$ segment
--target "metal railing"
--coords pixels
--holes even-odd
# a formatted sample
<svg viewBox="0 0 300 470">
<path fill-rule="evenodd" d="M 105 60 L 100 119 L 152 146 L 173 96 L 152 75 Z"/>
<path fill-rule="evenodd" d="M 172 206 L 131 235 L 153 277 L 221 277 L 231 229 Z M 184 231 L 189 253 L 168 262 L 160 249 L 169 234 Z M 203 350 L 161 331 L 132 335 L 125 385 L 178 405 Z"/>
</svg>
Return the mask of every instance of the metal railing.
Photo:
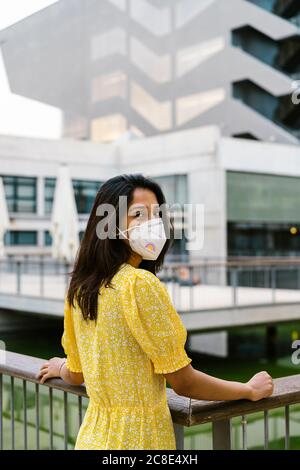
<svg viewBox="0 0 300 470">
<path fill-rule="evenodd" d="M 0 293 L 4 293 L 16 295 L 30 295 L 49 298 L 63 298 L 68 284 L 68 278 L 67 273 L 73 269 L 73 265 L 69 263 L 65 263 L 53 260 L 41 255 L 39 259 L 35 259 L 20 257 L 11 257 L 0 260 Z"/>
<path fill-rule="evenodd" d="M 2 357 L 0 365 L 0 449 L 53 449 L 58 448 L 58 437 L 62 449 L 72 449 L 86 409 L 87 394 L 84 386 L 72 386 L 59 379 L 51 379 L 41 385 L 35 377 L 44 360 L 14 353 L 1 351 Z M 239 419 L 235 424 L 241 429 L 242 437 L 242 449 L 248 449 L 248 423 L 254 415 L 261 414 L 263 421 L 263 435 L 261 444 L 265 450 L 269 448 L 270 440 L 269 429 L 270 411 L 275 410 L 281 410 L 284 421 L 284 449 L 290 449 L 290 429 L 292 405 L 300 404 L 300 374 L 274 380 L 275 386 L 273 396 L 256 402 L 245 400 L 216 402 L 210 401 L 200 401 L 177 395 L 173 390 L 167 389 L 168 404 L 172 417 L 176 439 L 177 449 L 196 449 L 195 438 L 190 439 L 185 431 L 194 427 L 200 428 L 210 422 L 212 428 L 210 437 L 213 449 L 233 449 L 232 437 L 233 421 Z M 57 416 L 62 419 L 59 434 L 55 428 L 54 421 Z M 55 411 L 57 398 L 54 394 L 61 394 L 60 411 Z M 299 437 L 300 424 L 298 419 L 296 433 Z"/>
<path fill-rule="evenodd" d="M 201 310 L 217 307 L 270 303 L 293 302 L 300 300 L 300 258 L 282 258 L 284 259 L 250 258 L 221 261 L 211 261 L 182 263 L 165 263 L 162 270 L 158 275 L 162 281 L 167 284 L 176 308 L 186 311 Z M 207 296 L 211 302 L 203 302 Z M 217 304 L 216 299 L 220 300 Z"/>
<path fill-rule="evenodd" d="M 262 258 L 246 258 L 237 260 L 222 261 L 212 260 L 188 262 L 166 262 L 157 276 L 166 283 L 176 308 L 187 311 L 198 310 L 226 306 L 246 305 L 267 303 L 296 302 L 300 301 L 300 258 L 276 258 L 272 259 Z M 16 259 L 0 260 L 0 294 L 27 295 L 44 298 L 62 299 L 66 291 L 69 279 L 66 273 L 72 271 L 72 265 L 55 262 L 43 257 L 38 261 Z M 203 303 L 204 298 L 211 300 L 207 304 Z"/>
</svg>

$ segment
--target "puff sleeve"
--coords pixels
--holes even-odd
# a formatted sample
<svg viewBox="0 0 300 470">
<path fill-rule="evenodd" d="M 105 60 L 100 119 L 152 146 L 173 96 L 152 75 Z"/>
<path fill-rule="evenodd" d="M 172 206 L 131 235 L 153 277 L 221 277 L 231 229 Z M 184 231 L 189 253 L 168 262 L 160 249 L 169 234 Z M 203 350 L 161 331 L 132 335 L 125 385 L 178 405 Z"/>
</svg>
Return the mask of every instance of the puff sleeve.
<svg viewBox="0 0 300 470">
<path fill-rule="evenodd" d="M 72 311 L 66 296 L 64 303 L 64 331 L 61 340 L 61 344 L 67 357 L 66 363 L 66 367 L 72 372 L 82 372 L 82 368 L 79 355 L 76 339 L 73 321 L 72 315 Z"/>
<path fill-rule="evenodd" d="M 174 372 L 189 364 L 192 360 L 187 354 L 184 348 L 187 337 L 187 332 L 179 315 L 173 305 L 169 294 L 166 287 L 154 274 L 142 269 L 138 269 L 134 280 L 130 285 L 125 294 L 127 299 L 124 311 L 125 317 L 131 331 L 137 342 L 153 363 L 155 374 L 164 374 Z"/>
</svg>

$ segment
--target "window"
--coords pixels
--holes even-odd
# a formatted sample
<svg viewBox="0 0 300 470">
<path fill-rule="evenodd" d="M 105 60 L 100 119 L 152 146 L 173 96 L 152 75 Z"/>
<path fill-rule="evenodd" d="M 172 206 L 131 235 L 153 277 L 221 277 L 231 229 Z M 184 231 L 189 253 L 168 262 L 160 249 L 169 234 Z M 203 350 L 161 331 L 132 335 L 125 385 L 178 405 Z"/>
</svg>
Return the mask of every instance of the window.
<svg viewBox="0 0 300 470">
<path fill-rule="evenodd" d="M 144 73 L 149 77 L 156 82 L 161 83 L 169 82 L 171 79 L 171 58 L 170 54 L 165 54 L 161 55 L 154 52 L 143 43 L 133 36 L 130 40 L 131 63 L 132 62 Z"/>
<path fill-rule="evenodd" d="M 76 202 L 78 213 L 84 214 L 90 212 L 95 199 L 96 195 L 100 188 L 103 182 L 97 181 L 92 181 L 74 180 L 73 183 L 74 190 Z"/>
<path fill-rule="evenodd" d="M 80 243 L 82 241 L 85 231 L 80 231 L 79 233 L 79 237 Z"/>
<path fill-rule="evenodd" d="M 178 175 L 172 175 L 160 176 L 152 177 L 152 179 L 158 183 L 161 187 L 166 199 L 167 204 L 182 204 L 187 203 L 187 175 L 182 174 Z"/>
<path fill-rule="evenodd" d="M 203 92 L 197 93 L 187 96 L 180 97 L 176 101 L 176 122 L 178 126 L 180 126 L 202 114 L 221 103 L 225 98 L 225 90 L 222 88 L 218 88 L 216 89 L 210 90 Z"/>
<path fill-rule="evenodd" d="M 177 52 L 176 61 L 176 73 L 178 77 L 181 77 L 209 59 L 211 57 L 223 50 L 225 46 L 225 42 L 223 37 L 216 37 L 208 41 L 199 43 L 180 50 Z"/>
<path fill-rule="evenodd" d="M 266 223 L 300 223 L 299 207 L 300 191 L 300 178 L 287 176 L 227 171 L 227 219 L 231 222 L 250 222 L 255 223 L 259 222 Z"/>
<path fill-rule="evenodd" d="M 9 212 L 24 213 L 36 213 L 36 201 L 37 197 L 36 182 L 36 178 L 15 176 L 3 176 L 3 181 L 7 202 Z"/>
<path fill-rule="evenodd" d="M 116 54 L 123 55 L 123 57 L 126 53 L 126 35 L 125 30 L 119 28 L 115 28 L 100 34 L 93 36 L 91 40 L 91 59 L 94 61 Z"/>
<path fill-rule="evenodd" d="M 49 214 L 51 213 L 54 195 L 55 187 L 55 181 L 57 181 L 53 178 L 46 178 L 45 181 L 45 214 Z"/>
<path fill-rule="evenodd" d="M 121 71 L 116 71 L 109 74 L 99 76 L 92 79 L 91 96 L 92 101 L 95 102 L 105 100 L 116 97 L 119 97 L 125 99 L 126 95 L 126 87 L 127 77 L 125 73 Z"/>
<path fill-rule="evenodd" d="M 172 108 L 170 100 L 166 101 L 162 101 L 155 98 L 152 94 L 148 92 L 136 82 L 132 81 L 131 84 L 131 104 L 132 108 L 136 111 L 148 122 L 156 129 L 163 131 L 170 129 L 172 124 L 172 119 L 171 110 Z"/>
<path fill-rule="evenodd" d="M 77 209 L 78 213 L 81 214 L 89 213 L 92 207 L 95 198 L 97 193 L 102 185 L 101 181 L 75 180 L 73 180 L 73 186 Z M 52 210 L 56 180 L 53 178 L 46 178 L 45 183 L 45 213 L 50 214 Z"/>
<path fill-rule="evenodd" d="M 33 245 L 33 246 L 37 245 L 37 232 L 35 231 L 7 231 L 4 238 L 4 243 L 6 246 L 23 245 Z"/>
<path fill-rule="evenodd" d="M 49 231 L 45 231 L 44 234 L 44 245 L 47 246 L 51 246 L 52 244 L 52 237 Z"/>
<path fill-rule="evenodd" d="M 166 199 L 167 207 L 169 207 L 174 223 L 174 240 L 169 252 L 170 255 L 181 255 L 187 253 L 186 246 L 186 239 L 184 229 L 187 221 L 183 209 L 184 209 L 183 205 L 188 203 L 188 198 L 187 175 L 183 174 L 171 175 L 152 177 L 152 179 L 160 185 Z"/>
<path fill-rule="evenodd" d="M 293 221 L 289 223 L 262 223 L 256 222 L 248 223 L 228 222 L 228 256 L 298 256 L 300 252 L 300 224 Z M 292 233 L 292 227 L 295 231 L 295 234 Z"/>
<path fill-rule="evenodd" d="M 111 142 L 118 138 L 127 131 L 127 121 L 125 117 L 120 114 L 113 114 L 106 116 L 93 119 L 91 123 L 91 140 L 95 142 Z"/>
</svg>

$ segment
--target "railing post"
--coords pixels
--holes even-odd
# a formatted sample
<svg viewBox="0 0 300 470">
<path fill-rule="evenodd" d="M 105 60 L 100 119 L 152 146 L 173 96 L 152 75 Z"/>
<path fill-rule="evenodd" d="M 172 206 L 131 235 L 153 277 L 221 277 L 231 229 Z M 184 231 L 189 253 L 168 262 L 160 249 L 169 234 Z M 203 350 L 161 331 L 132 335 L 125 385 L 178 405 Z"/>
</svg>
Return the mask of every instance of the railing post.
<svg viewBox="0 0 300 470">
<path fill-rule="evenodd" d="M 174 431 L 175 433 L 176 445 L 176 449 L 179 450 L 184 450 L 184 426 L 173 422 Z"/>
<path fill-rule="evenodd" d="M 43 257 L 40 257 L 40 261 L 39 265 L 40 269 L 40 296 L 43 297 L 44 295 L 44 262 Z"/>
<path fill-rule="evenodd" d="M 191 311 L 194 307 L 194 286 L 193 282 L 194 276 L 194 271 L 193 266 L 189 266 L 189 282 L 190 284 L 189 293 L 190 298 L 189 303 L 190 309 Z"/>
<path fill-rule="evenodd" d="M 17 284 L 17 294 L 21 294 L 21 263 L 18 259 L 18 261 L 16 261 L 16 268 Z"/>
<path fill-rule="evenodd" d="M 271 279 L 272 297 L 272 303 L 275 303 L 276 301 L 276 269 L 275 267 L 271 267 Z"/>
<path fill-rule="evenodd" d="M 231 448 L 231 420 L 229 419 L 223 419 L 225 420 L 215 421 L 212 423 L 213 443 L 213 449 L 216 450 L 230 450 Z"/>
<path fill-rule="evenodd" d="M 237 294 L 238 276 L 238 269 L 237 267 L 233 267 L 231 271 L 232 280 L 231 285 L 232 283 L 233 302 L 233 305 L 236 306 L 237 304 Z"/>
</svg>

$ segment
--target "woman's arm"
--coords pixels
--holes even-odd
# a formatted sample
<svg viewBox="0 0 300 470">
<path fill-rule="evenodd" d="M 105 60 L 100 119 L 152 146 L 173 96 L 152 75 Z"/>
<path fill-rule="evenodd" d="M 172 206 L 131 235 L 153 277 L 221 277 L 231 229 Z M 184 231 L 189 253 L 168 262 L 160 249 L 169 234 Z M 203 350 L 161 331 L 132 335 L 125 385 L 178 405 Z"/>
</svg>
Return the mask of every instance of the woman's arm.
<svg viewBox="0 0 300 470">
<path fill-rule="evenodd" d="M 46 380 L 50 378 L 59 377 L 63 379 L 67 383 L 73 385 L 80 385 L 84 382 L 84 378 L 82 373 L 73 372 L 68 369 L 65 364 L 67 358 L 61 358 L 56 357 L 52 358 L 41 366 L 40 371 L 37 378 L 40 378 L 40 382 L 43 384 Z"/>
<path fill-rule="evenodd" d="M 189 363 L 189 365 L 172 373 L 164 374 L 167 381 L 178 395 L 186 396 L 193 399 L 204 400 L 230 400 L 247 399 L 252 401 L 256 401 L 269 396 L 273 394 L 273 381 L 271 377 L 266 371 L 262 371 L 254 375 L 249 381 L 245 383 L 225 380 L 214 377 L 194 369 Z"/>
</svg>

